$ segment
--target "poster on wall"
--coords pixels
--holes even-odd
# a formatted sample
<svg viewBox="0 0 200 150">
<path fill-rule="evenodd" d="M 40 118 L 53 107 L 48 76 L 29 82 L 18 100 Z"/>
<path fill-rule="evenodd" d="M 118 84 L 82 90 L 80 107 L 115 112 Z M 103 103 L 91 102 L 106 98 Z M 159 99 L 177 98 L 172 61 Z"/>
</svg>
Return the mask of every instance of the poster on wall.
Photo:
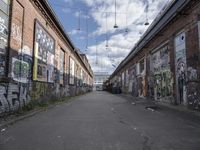
<svg viewBox="0 0 200 150">
<path fill-rule="evenodd" d="M 152 65 L 151 69 L 153 70 L 151 70 L 154 74 L 156 73 L 160 73 L 162 71 L 171 69 L 170 68 L 170 63 L 169 65 L 170 61 L 169 56 L 169 51 L 167 46 L 166 46 L 162 48 L 158 51 L 153 54 L 152 55 L 151 59 Z"/>
<path fill-rule="evenodd" d="M 74 83 L 75 77 L 74 79 L 75 71 L 75 65 L 74 61 L 70 56 L 70 77 L 69 75 L 70 79 L 69 80 L 69 84 L 74 85 Z"/>
<path fill-rule="evenodd" d="M 34 56 L 34 60 L 33 75 L 33 79 L 36 80 L 41 81 L 54 83 L 54 67 L 55 49 L 55 42 L 54 40 L 42 26 L 38 21 L 36 21 L 35 26 L 35 41 Z"/>
</svg>

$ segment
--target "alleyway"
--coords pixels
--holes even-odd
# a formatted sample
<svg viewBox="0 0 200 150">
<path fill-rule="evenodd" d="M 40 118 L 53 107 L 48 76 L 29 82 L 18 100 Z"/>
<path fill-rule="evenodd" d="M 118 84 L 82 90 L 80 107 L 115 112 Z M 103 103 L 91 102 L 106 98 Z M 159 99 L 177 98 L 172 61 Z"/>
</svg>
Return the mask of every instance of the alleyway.
<svg viewBox="0 0 200 150">
<path fill-rule="evenodd" d="M 200 119 L 189 114 L 182 113 L 162 107 L 155 111 L 147 110 L 144 103 L 137 103 L 134 105 L 125 99 L 121 97 L 104 92 L 93 92 L 77 98 L 74 101 L 60 105 L 19 122 L 13 125 L 8 127 L 5 131 L 1 132 L 0 139 L 0 150 L 200 150 Z"/>
</svg>

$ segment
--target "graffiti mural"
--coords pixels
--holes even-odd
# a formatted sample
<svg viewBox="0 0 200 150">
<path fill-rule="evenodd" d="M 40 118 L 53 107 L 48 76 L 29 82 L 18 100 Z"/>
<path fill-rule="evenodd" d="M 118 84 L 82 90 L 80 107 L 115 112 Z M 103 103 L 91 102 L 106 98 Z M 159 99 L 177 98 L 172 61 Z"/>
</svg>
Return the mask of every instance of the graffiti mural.
<svg viewBox="0 0 200 150">
<path fill-rule="evenodd" d="M 30 97 L 29 97 L 27 89 L 26 84 L 16 84 L 10 83 L 8 84 L 0 84 L 0 115 L 7 113 L 13 112 L 18 110 L 27 105 L 30 101 Z"/>
<path fill-rule="evenodd" d="M 155 100 L 168 100 L 171 96 L 172 98 L 173 88 L 173 78 L 172 74 L 170 70 L 170 60 L 168 46 L 164 46 L 157 51 L 152 54 L 151 59 L 151 63 L 150 68 L 151 76 L 149 79 L 149 87 L 153 87 L 154 92 L 152 93 L 151 91 L 151 95 L 153 95 Z M 151 90 L 150 88 L 149 90 Z"/>
<path fill-rule="evenodd" d="M 28 46 L 24 46 L 22 49 L 18 50 L 18 55 L 12 58 L 12 71 L 11 73 L 13 80 L 18 81 L 16 82 L 28 83 L 29 80 L 30 82 L 32 75 L 32 55 L 31 50 Z"/>
<path fill-rule="evenodd" d="M 175 56 L 176 70 L 176 74 L 177 90 L 177 97 L 178 103 L 182 103 L 186 104 L 187 103 L 186 96 L 186 73 L 187 69 L 186 62 L 186 52 L 185 33 L 180 33 L 175 39 Z"/>
<path fill-rule="evenodd" d="M 52 93 L 51 88 L 53 87 L 48 86 L 48 83 L 42 82 L 33 82 L 32 86 L 32 90 L 30 92 L 30 96 L 32 100 L 37 100 L 48 93 L 50 90 Z"/>
<path fill-rule="evenodd" d="M 29 65 L 28 63 L 18 59 L 14 58 L 12 60 L 12 76 L 14 80 L 20 82 L 27 83 L 28 76 L 29 70 Z"/>
<path fill-rule="evenodd" d="M 34 61 L 33 78 L 34 80 L 50 82 L 54 82 L 54 67 L 55 49 L 55 42 L 54 40 L 36 20 L 35 31 L 35 42 L 34 57 Z"/>
</svg>

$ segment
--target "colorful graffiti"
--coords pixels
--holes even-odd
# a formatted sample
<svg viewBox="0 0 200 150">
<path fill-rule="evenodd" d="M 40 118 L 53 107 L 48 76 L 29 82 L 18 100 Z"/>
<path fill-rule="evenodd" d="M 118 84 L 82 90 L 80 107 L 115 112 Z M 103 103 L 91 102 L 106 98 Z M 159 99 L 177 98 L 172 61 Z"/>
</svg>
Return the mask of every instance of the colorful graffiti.
<svg viewBox="0 0 200 150">
<path fill-rule="evenodd" d="M 28 76 L 29 70 L 29 65 L 28 63 L 18 59 L 14 58 L 12 60 L 12 74 L 13 80 L 20 82 L 27 83 Z"/>
<path fill-rule="evenodd" d="M 172 96 L 173 90 L 173 78 L 172 73 L 168 70 L 169 71 L 164 71 L 160 73 L 156 74 L 154 74 L 154 95 L 153 93 L 155 100 L 168 100 L 168 98 Z"/>
<path fill-rule="evenodd" d="M 45 96 L 50 90 L 52 93 L 50 86 L 49 88 L 48 83 L 42 82 L 33 82 L 32 86 L 32 90 L 30 92 L 30 96 L 32 100 L 37 100 L 43 96 Z"/>
<path fill-rule="evenodd" d="M 11 83 L 7 84 L 6 83 L 4 84 L 0 84 L 0 115 L 7 113 L 13 112 L 18 110 L 27 105 L 30 101 L 30 97 L 29 97 L 27 89 L 26 84 L 15 84 Z"/>
<path fill-rule="evenodd" d="M 36 23 L 35 28 L 36 33 L 35 34 L 35 42 L 34 57 L 34 61 L 33 78 L 34 80 L 50 82 L 54 82 L 54 67 L 55 49 L 55 42 L 54 40 L 45 30 L 37 21 Z"/>
<path fill-rule="evenodd" d="M 154 96 L 154 99 L 157 100 L 167 100 L 172 96 L 173 90 L 173 78 L 172 74 L 170 70 L 170 60 L 168 46 L 163 46 L 165 47 L 160 48 L 157 52 L 153 53 L 151 57 L 151 64 L 150 66 L 151 78 L 149 78 L 149 87 L 151 87 L 151 89 L 149 88 L 150 91 L 149 92 L 151 96 Z M 154 92 L 152 92 L 153 89 Z"/>
<path fill-rule="evenodd" d="M 14 80 L 18 82 L 26 83 L 31 79 L 32 75 L 32 56 L 30 48 L 28 46 L 24 46 L 23 48 L 18 51 L 18 55 L 12 58 L 12 70 L 11 74 L 13 79 Z"/>
</svg>

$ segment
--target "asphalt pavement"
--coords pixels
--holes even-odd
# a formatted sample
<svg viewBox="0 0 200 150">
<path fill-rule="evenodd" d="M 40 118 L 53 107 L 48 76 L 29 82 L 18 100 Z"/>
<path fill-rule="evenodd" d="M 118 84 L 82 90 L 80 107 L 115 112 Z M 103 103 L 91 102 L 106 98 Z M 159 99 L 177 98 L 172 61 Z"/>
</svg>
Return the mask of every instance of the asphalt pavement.
<svg viewBox="0 0 200 150">
<path fill-rule="evenodd" d="M 193 115 L 169 109 L 165 107 L 146 107 L 150 104 L 142 103 L 133 103 L 122 97 L 99 91 L 87 94 L 74 99 L 73 101 L 59 105 L 51 109 L 39 113 L 34 116 L 27 118 L 5 128 L 0 130 L 0 150 L 200 150 L 200 118 Z"/>
</svg>

